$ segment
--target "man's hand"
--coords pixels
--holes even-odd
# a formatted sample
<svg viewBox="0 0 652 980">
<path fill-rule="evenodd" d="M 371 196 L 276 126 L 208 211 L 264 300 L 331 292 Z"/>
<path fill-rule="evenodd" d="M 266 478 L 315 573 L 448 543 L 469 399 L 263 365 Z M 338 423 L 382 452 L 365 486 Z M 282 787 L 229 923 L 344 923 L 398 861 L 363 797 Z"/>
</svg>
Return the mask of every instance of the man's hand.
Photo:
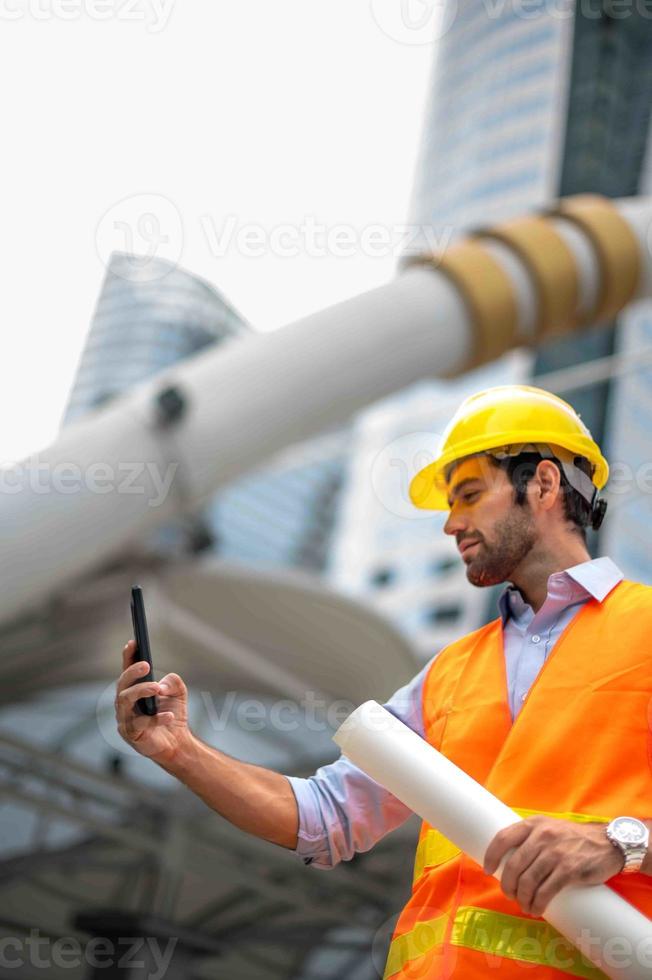
<svg viewBox="0 0 652 980">
<path fill-rule="evenodd" d="M 123 649 L 123 671 L 117 682 L 115 708 L 118 730 L 123 739 L 141 754 L 163 764 L 172 761 L 180 746 L 192 738 L 187 722 L 187 689 L 183 681 L 177 674 L 171 673 L 162 678 L 160 682 L 138 682 L 149 671 L 149 665 L 141 661 L 132 662 L 136 647 L 135 640 L 130 640 Z M 139 698 L 153 695 L 157 697 L 157 715 L 150 716 L 138 713 L 136 702 Z"/>
<path fill-rule="evenodd" d="M 602 883 L 621 871 L 624 864 L 624 857 L 605 835 L 605 824 L 580 824 L 536 814 L 497 832 L 487 849 L 484 860 L 484 872 L 492 875 L 509 849 L 515 849 L 507 858 L 502 872 L 501 887 L 507 898 L 516 900 L 527 915 L 542 916 L 551 899 L 563 888 L 572 885 L 589 885 Z"/>
</svg>

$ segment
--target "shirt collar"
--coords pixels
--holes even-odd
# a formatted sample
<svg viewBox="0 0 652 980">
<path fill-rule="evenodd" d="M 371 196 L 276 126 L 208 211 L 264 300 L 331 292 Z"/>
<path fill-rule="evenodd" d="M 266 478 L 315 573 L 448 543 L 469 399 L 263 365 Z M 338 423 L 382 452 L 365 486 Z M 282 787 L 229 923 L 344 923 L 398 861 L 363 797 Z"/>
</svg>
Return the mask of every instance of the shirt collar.
<svg viewBox="0 0 652 980">
<path fill-rule="evenodd" d="M 617 565 L 606 555 L 576 565 L 551 575 L 548 580 L 548 594 L 566 586 L 569 601 L 576 601 L 583 598 L 591 597 L 601 602 L 624 577 Z M 509 583 L 499 597 L 498 604 L 503 626 L 512 615 L 520 616 L 529 608 L 518 589 Z"/>
</svg>

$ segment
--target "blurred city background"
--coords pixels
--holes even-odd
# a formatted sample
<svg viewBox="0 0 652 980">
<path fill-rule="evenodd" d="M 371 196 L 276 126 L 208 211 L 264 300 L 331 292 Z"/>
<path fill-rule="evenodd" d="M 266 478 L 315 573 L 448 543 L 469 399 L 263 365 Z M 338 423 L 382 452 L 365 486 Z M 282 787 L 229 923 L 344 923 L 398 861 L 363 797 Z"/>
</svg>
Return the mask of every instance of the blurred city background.
<svg viewBox="0 0 652 980">
<path fill-rule="evenodd" d="M 355 704 L 372 697 L 385 700 L 448 642 L 493 618 L 497 591 L 470 587 L 454 543 L 442 533 L 443 515 L 418 513 L 406 503 L 407 481 L 382 482 L 390 458 L 408 453 L 412 434 L 432 432 L 434 442 L 463 396 L 488 385 L 529 381 L 559 393 L 576 407 L 607 455 L 636 468 L 646 463 L 652 419 L 652 301 L 634 304 L 613 321 L 540 346 L 510 350 L 497 360 L 445 381 L 425 363 L 421 379 L 351 414 L 345 423 L 297 440 L 220 488 L 201 508 L 179 508 L 175 518 L 131 533 L 128 545 L 71 581 L 52 581 L 46 595 L 0 624 L 0 766 L 3 778 L 0 812 L 0 929 L 3 936 L 76 936 L 143 934 L 180 938 L 168 977 L 208 977 L 369 980 L 381 974 L 392 925 L 407 895 L 417 824 L 411 821 L 367 853 L 327 873 L 305 868 L 296 856 L 232 829 L 168 776 L 123 745 L 114 729 L 113 694 L 121 647 L 130 635 L 128 587 L 138 581 L 144 588 L 156 664 L 180 672 L 191 688 L 191 722 L 198 735 L 231 755 L 305 777 L 336 757 L 332 724 L 248 727 L 237 710 L 254 698 L 270 713 L 280 698 L 297 702 L 307 690 Z M 410 209 L 404 221 L 418 233 L 397 265 L 397 277 L 435 240 L 448 244 L 469 230 L 544 208 L 560 196 L 591 192 L 614 198 L 652 194 L 649 123 L 652 94 L 652 7 L 633 3 L 621 17 L 606 0 L 562 5 L 447 0 L 441 7 Z M 61 438 L 182 361 L 236 346 L 257 332 L 215 283 L 167 258 L 112 251 L 61 422 Z M 610 554 L 629 578 L 652 583 L 650 494 L 612 496 L 604 527 L 589 538 L 592 555 Z M 49 967 L 48 976 L 84 980 L 95 973 L 86 963 Z M 0 976 L 26 979 L 42 974 L 32 965 L 11 966 L 5 957 Z M 26 552 L 38 551 L 37 528 L 24 528 Z M 174 423 L 174 388 L 158 405 Z"/>
</svg>

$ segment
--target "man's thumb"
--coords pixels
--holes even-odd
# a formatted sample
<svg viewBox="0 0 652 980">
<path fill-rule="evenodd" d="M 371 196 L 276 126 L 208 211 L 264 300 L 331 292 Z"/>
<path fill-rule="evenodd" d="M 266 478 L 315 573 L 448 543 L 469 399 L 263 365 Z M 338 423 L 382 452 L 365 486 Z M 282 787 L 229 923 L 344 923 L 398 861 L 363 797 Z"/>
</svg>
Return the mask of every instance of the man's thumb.
<svg viewBox="0 0 652 980">
<path fill-rule="evenodd" d="M 187 692 L 185 684 L 179 675 L 175 673 L 167 673 L 159 682 L 161 689 L 161 693 L 171 696 L 178 696 L 185 695 Z"/>
</svg>

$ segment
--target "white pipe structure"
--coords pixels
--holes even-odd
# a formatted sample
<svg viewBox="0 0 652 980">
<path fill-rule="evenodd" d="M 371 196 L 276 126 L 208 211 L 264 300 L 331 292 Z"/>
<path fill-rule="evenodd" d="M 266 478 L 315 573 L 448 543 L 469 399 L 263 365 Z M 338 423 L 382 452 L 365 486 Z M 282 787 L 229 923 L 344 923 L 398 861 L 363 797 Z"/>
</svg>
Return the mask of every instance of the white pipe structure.
<svg viewBox="0 0 652 980">
<path fill-rule="evenodd" d="M 375 701 L 367 701 L 352 713 L 334 735 L 334 740 L 349 759 L 482 866 L 488 845 L 497 832 L 522 818 Z M 606 885 L 564 888 L 548 905 L 543 917 L 612 980 L 644 980 L 652 974 L 652 921 Z M 618 942 L 618 953 L 614 956 L 607 952 Z M 494 876 L 501 879 L 504 858 Z M 565 954 L 556 947 L 561 962 Z"/>
<path fill-rule="evenodd" d="M 23 463 L 0 469 L 0 623 L 12 619 L 127 548 L 131 541 L 179 514 L 194 511 L 219 488 L 257 466 L 282 448 L 341 424 L 366 405 L 425 377 L 451 377 L 523 344 L 534 345 L 542 338 L 608 319 L 633 300 L 652 295 L 652 261 L 647 244 L 652 198 L 611 202 L 595 196 L 563 199 L 549 215 L 528 217 L 476 233 L 449 248 L 443 255 L 415 260 L 393 282 L 295 322 L 272 333 L 235 340 L 182 363 L 65 430 L 53 445 Z M 161 423 L 155 396 L 172 385 L 185 400 L 185 411 L 170 424 Z"/>
</svg>

